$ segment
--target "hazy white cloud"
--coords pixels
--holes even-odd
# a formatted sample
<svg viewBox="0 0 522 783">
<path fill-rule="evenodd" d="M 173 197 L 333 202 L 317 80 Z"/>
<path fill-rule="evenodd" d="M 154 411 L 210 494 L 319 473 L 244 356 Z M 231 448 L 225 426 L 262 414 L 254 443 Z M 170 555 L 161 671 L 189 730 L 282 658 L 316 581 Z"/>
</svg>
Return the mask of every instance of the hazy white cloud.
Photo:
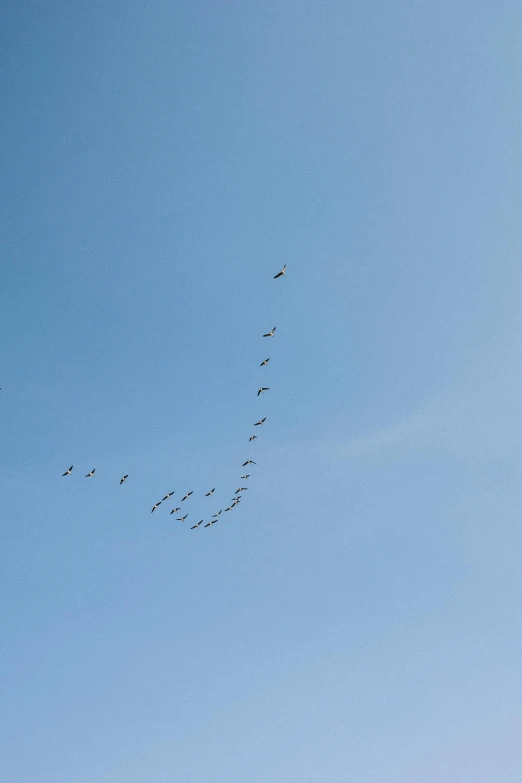
<svg viewBox="0 0 522 783">
<path fill-rule="evenodd" d="M 497 457 L 519 447 L 522 434 L 521 402 L 522 398 L 522 376 L 518 362 L 512 361 L 511 352 L 504 352 L 468 372 L 455 383 L 439 391 L 401 419 L 378 430 L 372 431 L 333 445 L 336 457 L 350 459 L 392 449 L 408 450 L 431 448 L 470 458 Z"/>
</svg>

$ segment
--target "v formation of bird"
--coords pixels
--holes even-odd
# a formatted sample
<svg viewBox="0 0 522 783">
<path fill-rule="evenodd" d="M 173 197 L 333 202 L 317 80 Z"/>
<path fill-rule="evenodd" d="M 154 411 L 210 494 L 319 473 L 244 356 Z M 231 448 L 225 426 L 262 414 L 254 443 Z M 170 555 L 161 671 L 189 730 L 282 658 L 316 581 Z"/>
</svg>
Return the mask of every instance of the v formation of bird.
<svg viewBox="0 0 522 783">
<path fill-rule="evenodd" d="M 241 486 L 236 491 L 228 507 L 213 514 L 210 520 L 204 524 L 204 528 L 212 526 L 218 522 L 223 510 L 226 512 L 230 511 L 240 505 L 242 496 L 241 493 L 249 489 L 245 486 Z M 154 503 L 150 513 L 154 513 L 161 505 L 165 503 L 175 494 L 175 489 L 165 494 L 162 499 Z M 279 272 L 274 276 L 274 280 L 286 276 L 287 265 L 285 264 Z M 264 338 L 270 338 L 274 337 L 276 330 L 275 325 L 271 330 L 263 335 Z M 198 530 L 204 521 L 204 517 L 195 524 L 190 526 L 190 530 Z M 257 392 L 257 397 L 270 390 L 269 387 L 260 386 Z M 181 497 L 181 502 L 189 500 L 193 494 L 193 489 Z M 265 416 L 252 425 L 256 427 L 263 426 L 267 419 Z M 72 475 L 74 465 L 71 465 L 62 475 L 63 477 Z M 242 467 L 256 465 L 255 461 L 249 458 L 242 465 Z M 129 474 L 124 474 L 119 481 L 120 486 L 128 481 Z M 214 487 L 204 494 L 204 497 L 213 497 L 216 487 Z M 85 478 L 94 478 L 95 474 L 95 467 L 85 475 Z M 182 516 L 175 519 L 183 523 L 189 516 L 188 512 Z M 266 367 L 271 357 L 267 357 L 260 363 L 260 367 Z M 181 511 L 181 507 L 175 507 L 170 511 L 170 515 L 175 513 Z M 253 442 L 257 439 L 257 435 L 250 435 L 248 443 Z M 251 474 L 248 473 L 241 476 L 241 479 L 245 480 L 249 479 Z"/>
</svg>

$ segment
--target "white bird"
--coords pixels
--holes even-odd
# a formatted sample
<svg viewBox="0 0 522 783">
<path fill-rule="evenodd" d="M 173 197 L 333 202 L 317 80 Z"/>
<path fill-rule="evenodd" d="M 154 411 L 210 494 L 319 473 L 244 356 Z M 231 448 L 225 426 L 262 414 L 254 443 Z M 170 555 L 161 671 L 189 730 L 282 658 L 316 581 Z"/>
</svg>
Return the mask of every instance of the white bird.
<svg viewBox="0 0 522 783">
<path fill-rule="evenodd" d="M 189 529 L 194 529 L 199 528 L 199 527 L 202 523 L 204 520 L 202 519 L 196 524 Z"/>
<path fill-rule="evenodd" d="M 263 337 L 270 337 L 274 336 L 275 330 L 276 332 L 276 327 L 273 327 L 271 331 L 270 332 L 263 335 Z"/>
<path fill-rule="evenodd" d="M 248 487 L 240 487 L 240 488 L 236 490 L 235 495 L 236 495 L 241 492 L 248 490 Z"/>
<path fill-rule="evenodd" d="M 260 387 L 257 393 L 257 397 L 258 396 L 265 391 L 269 390 L 270 387 Z"/>
<path fill-rule="evenodd" d="M 66 472 L 61 476 L 65 476 L 70 475 L 73 469 L 73 465 L 72 464 L 68 470 L 66 470 Z"/>
<path fill-rule="evenodd" d="M 267 365 L 270 359 L 270 357 L 267 358 L 261 362 L 260 366 L 262 367 Z"/>
<path fill-rule="evenodd" d="M 247 465 L 252 464 L 256 465 L 258 463 L 256 463 L 252 460 L 250 459 L 243 463 L 242 466 L 246 466 Z"/>
<path fill-rule="evenodd" d="M 188 493 L 181 499 L 182 501 L 182 502 L 189 498 L 193 493 L 193 491 L 192 491 Z"/>
<path fill-rule="evenodd" d="M 254 426 L 258 426 L 263 425 L 266 420 L 266 417 L 265 417 L 259 421 L 258 422 L 254 424 Z"/>
<path fill-rule="evenodd" d="M 215 486 L 212 490 L 205 494 L 205 497 L 212 496 L 214 494 L 215 488 Z"/>
<path fill-rule="evenodd" d="M 84 477 L 93 477 L 95 472 L 95 468 L 94 468 Z"/>
<path fill-rule="evenodd" d="M 213 514 L 213 517 L 217 518 L 218 517 L 221 515 L 222 511 L 221 509 L 220 511 L 215 514 Z"/>
<path fill-rule="evenodd" d="M 188 514 L 186 514 L 186 515 L 180 518 L 177 518 L 177 521 L 185 521 L 185 520 L 188 516 Z"/>
<path fill-rule="evenodd" d="M 127 477 L 128 479 L 128 474 L 125 474 L 120 480 L 120 485 L 126 482 Z"/>
<path fill-rule="evenodd" d="M 162 501 L 158 501 L 160 502 L 155 503 L 151 511 L 152 514 L 160 504 L 161 506 Z"/>
<path fill-rule="evenodd" d="M 180 509 L 181 511 L 181 507 L 177 507 L 173 509 L 170 513 L 171 514 L 178 512 Z"/>
<path fill-rule="evenodd" d="M 167 494 L 166 494 L 162 500 L 163 501 L 164 501 L 170 498 L 175 492 L 176 491 L 173 491 Z"/>
<path fill-rule="evenodd" d="M 285 264 L 279 273 L 274 276 L 274 279 L 276 279 L 280 277 L 285 275 L 287 265 Z"/>
<path fill-rule="evenodd" d="M 226 507 L 225 512 L 231 510 L 232 508 L 232 506 L 231 506 L 227 508 Z"/>
<path fill-rule="evenodd" d="M 211 520 L 209 523 L 205 524 L 204 528 L 205 527 L 211 526 L 215 524 L 217 520 Z"/>
<path fill-rule="evenodd" d="M 244 479 L 248 479 L 249 478 L 251 474 L 247 474 L 240 477 L 240 478 Z"/>
<path fill-rule="evenodd" d="M 254 436 L 250 436 L 249 441 L 249 442 L 253 441 L 258 438 L 257 437 L 256 435 L 252 435 Z"/>
</svg>

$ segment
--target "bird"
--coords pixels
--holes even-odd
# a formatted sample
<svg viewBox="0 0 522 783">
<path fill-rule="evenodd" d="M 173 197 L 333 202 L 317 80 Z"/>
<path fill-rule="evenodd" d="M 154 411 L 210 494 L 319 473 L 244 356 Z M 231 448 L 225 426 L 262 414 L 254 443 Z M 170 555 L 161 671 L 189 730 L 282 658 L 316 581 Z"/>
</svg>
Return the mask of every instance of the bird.
<svg viewBox="0 0 522 783">
<path fill-rule="evenodd" d="M 172 514 L 182 509 L 180 508 L 182 507 L 177 507 L 173 509 L 170 513 L 171 514 Z"/>
<path fill-rule="evenodd" d="M 205 497 L 212 496 L 214 494 L 215 488 L 215 486 L 212 490 L 205 494 Z"/>
<path fill-rule="evenodd" d="M 266 366 L 268 363 L 270 359 L 270 357 L 268 357 L 261 362 L 260 366 Z"/>
<path fill-rule="evenodd" d="M 84 477 L 93 477 L 95 472 L 95 468 L 94 468 Z"/>
<path fill-rule="evenodd" d="M 177 521 L 185 521 L 185 520 L 188 516 L 188 514 L 186 514 L 186 515 L 180 518 L 177 518 Z"/>
<path fill-rule="evenodd" d="M 285 264 L 279 273 L 277 273 L 274 277 L 274 279 L 276 279 L 282 276 L 286 276 L 285 275 L 287 265 Z"/>
<path fill-rule="evenodd" d="M 243 462 L 242 466 L 246 466 L 247 465 L 252 464 L 256 465 L 258 463 L 256 463 L 252 460 L 248 459 L 244 464 Z"/>
<path fill-rule="evenodd" d="M 166 494 L 162 500 L 163 501 L 164 501 L 170 498 L 175 492 L 176 491 L 173 491 L 167 494 Z"/>
<path fill-rule="evenodd" d="M 199 527 L 202 523 L 204 520 L 202 519 L 196 524 L 189 529 L 194 529 L 199 528 Z"/>
<path fill-rule="evenodd" d="M 65 476 L 70 475 L 73 469 L 73 465 L 72 464 L 68 470 L 66 470 L 66 472 L 61 476 Z"/>
<path fill-rule="evenodd" d="M 193 491 L 192 491 L 188 493 L 180 500 L 184 501 L 188 498 L 193 494 Z"/>
<path fill-rule="evenodd" d="M 263 337 L 272 337 L 274 334 L 276 330 L 276 326 L 275 328 L 274 326 L 270 332 L 263 335 Z"/>
<path fill-rule="evenodd" d="M 236 495 L 241 492 L 244 491 L 248 490 L 248 487 L 240 487 L 240 488 L 236 490 L 235 495 Z"/>
<path fill-rule="evenodd" d="M 212 520 L 206 524 L 205 524 L 204 528 L 205 527 L 211 526 L 215 524 L 217 520 Z"/>
<path fill-rule="evenodd" d="M 120 485 L 126 482 L 127 477 L 128 479 L 128 474 L 125 474 L 120 480 Z"/>
<path fill-rule="evenodd" d="M 248 479 L 249 478 L 251 474 L 247 474 L 240 477 L 240 478 L 244 479 Z"/>
<path fill-rule="evenodd" d="M 226 507 L 225 512 L 231 510 L 232 510 L 232 506 L 231 506 L 227 508 Z"/>
<path fill-rule="evenodd" d="M 266 420 L 266 417 L 265 417 L 259 421 L 258 422 L 254 424 L 254 426 L 258 426 L 263 425 Z"/>
<path fill-rule="evenodd" d="M 270 387 L 260 387 L 257 393 L 258 398 L 262 392 L 269 390 Z"/>
<path fill-rule="evenodd" d="M 158 501 L 160 502 L 155 503 L 151 511 L 152 514 L 160 504 L 161 506 L 162 501 Z"/>
<path fill-rule="evenodd" d="M 215 514 L 211 515 L 216 518 L 220 516 L 222 512 L 222 510 L 221 510 Z"/>
<path fill-rule="evenodd" d="M 258 438 L 257 437 L 256 435 L 252 435 L 254 436 L 250 436 L 249 441 L 249 442 L 253 441 Z"/>
</svg>

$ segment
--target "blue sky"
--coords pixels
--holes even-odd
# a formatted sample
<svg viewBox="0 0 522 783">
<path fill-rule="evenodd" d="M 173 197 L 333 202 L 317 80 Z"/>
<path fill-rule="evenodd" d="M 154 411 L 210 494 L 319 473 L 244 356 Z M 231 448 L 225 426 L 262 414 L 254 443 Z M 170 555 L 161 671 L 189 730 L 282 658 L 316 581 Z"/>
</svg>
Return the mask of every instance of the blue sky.
<svg viewBox="0 0 522 783">
<path fill-rule="evenodd" d="M 520 10 L 519 3 L 293 2 L 153 3 L 12 3 L 3 5 L 2 53 L 0 329 L 1 536 L 0 749 L 4 777 L 18 783 L 260 782 L 474 783 L 521 780 L 520 587 L 522 432 L 521 264 Z M 185 528 L 231 499 L 248 456 L 257 461 L 243 504 L 207 531 Z M 154 502 L 173 489 L 175 501 L 193 488 L 185 527 Z M 254 447 L 247 443 L 254 421 L 268 417 Z M 272 342 L 260 336 L 277 324 Z M 285 262 L 286 279 L 272 279 Z M 202 496 L 216 485 L 215 502 Z M 261 383 L 271 390 L 257 400 Z"/>
</svg>

